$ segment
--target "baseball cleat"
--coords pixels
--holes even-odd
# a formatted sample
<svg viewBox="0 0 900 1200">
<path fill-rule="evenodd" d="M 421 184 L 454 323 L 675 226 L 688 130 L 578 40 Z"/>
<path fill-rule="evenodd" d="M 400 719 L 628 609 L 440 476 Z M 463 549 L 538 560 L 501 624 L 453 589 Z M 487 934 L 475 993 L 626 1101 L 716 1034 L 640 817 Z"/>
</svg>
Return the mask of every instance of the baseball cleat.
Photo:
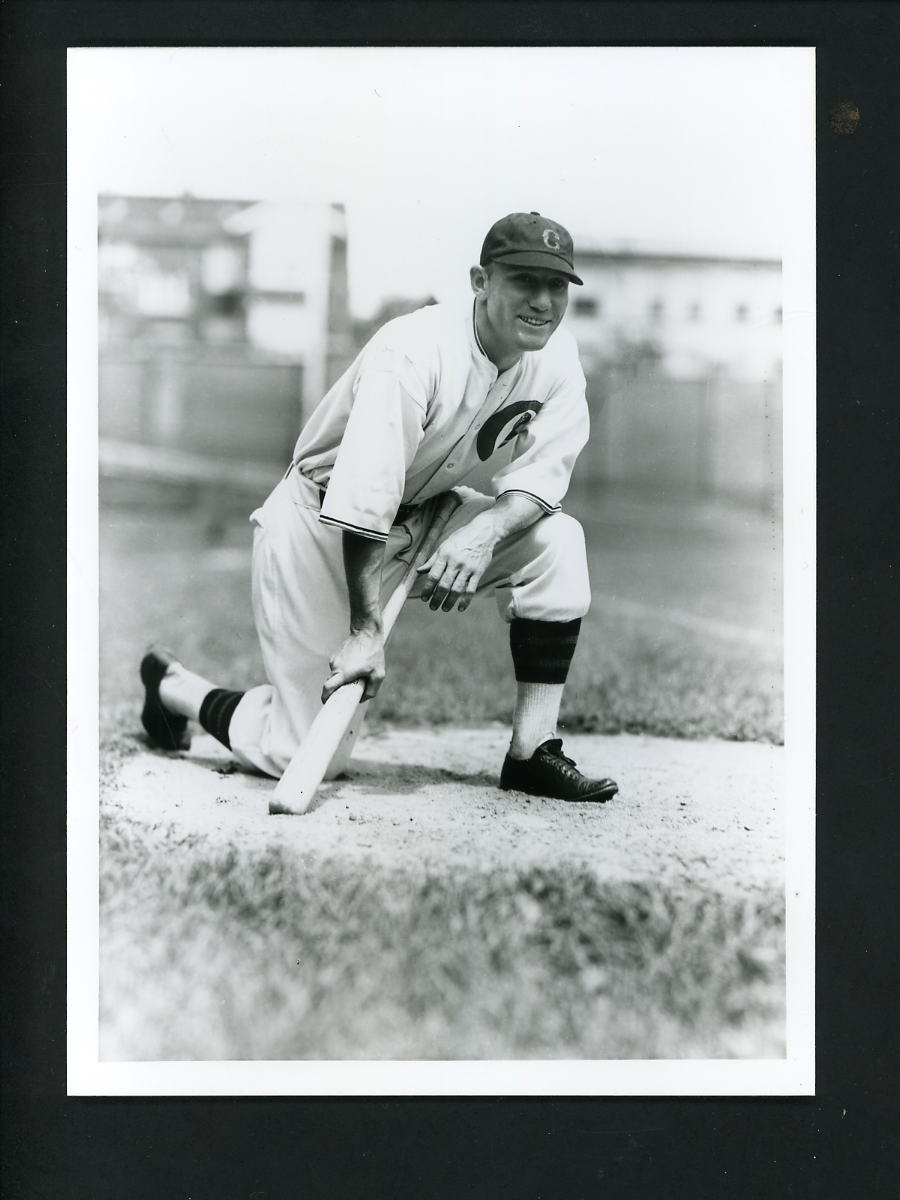
<svg viewBox="0 0 900 1200">
<path fill-rule="evenodd" d="M 140 676 L 146 693 L 141 718 L 142 724 L 151 742 L 166 750 L 185 750 L 190 748 L 191 739 L 187 730 L 188 722 L 186 717 L 174 714 L 164 707 L 159 695 L 160 684 L 170 664 L 178 661 L 174 653 L 155 645 L 150 648 L 140 663 Z"/>
<path fill-rule="evenodd" d="M 591 802 L 605 802 L 618 792 L 618 785 L 610 779 L 590 780 L 578 770 L 573 760 L 562 754 L 562 740 L 553 739 L 542 743 L 529 760 L 519 760 L 506 755 L 500 778 L 500 787 L 505 790 L 517 790 L 528 794 L 570 801 Z"/>
</svg>

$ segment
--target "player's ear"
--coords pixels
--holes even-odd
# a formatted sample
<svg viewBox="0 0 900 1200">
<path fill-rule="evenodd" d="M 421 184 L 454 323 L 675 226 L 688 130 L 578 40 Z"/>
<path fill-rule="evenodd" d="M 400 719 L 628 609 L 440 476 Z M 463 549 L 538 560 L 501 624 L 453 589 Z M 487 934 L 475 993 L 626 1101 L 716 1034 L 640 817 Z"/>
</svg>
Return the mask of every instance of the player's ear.
<svg viewBox="0 0 900 1200">
<path fill-rule="evenodd" d="M 476 296 L 482 296 L 486 291 L 488 279 L 488 273 L 486 269 L 478 264 L 470 268 L 470 281 L 472 289 Z"/>
</svg>

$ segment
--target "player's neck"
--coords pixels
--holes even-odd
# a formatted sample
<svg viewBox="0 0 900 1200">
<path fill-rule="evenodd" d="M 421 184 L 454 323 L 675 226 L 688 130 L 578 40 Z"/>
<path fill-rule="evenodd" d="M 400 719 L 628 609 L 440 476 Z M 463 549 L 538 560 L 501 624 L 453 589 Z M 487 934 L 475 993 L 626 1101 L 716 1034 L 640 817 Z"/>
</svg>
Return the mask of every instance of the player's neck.
<svg viewBox="0 0 900 1200">
<path fill-rule="evenodd" d="M 487 357 L 495 366 L 500 374 L 514 366 L 522 358 L 522 353 L 508 350 L 498 345 L 496 339 L 493 335 L 488 322 L 484 319 L 477 302 L 474 309 L 474 321 L 477 341 Z"/>
</svg>

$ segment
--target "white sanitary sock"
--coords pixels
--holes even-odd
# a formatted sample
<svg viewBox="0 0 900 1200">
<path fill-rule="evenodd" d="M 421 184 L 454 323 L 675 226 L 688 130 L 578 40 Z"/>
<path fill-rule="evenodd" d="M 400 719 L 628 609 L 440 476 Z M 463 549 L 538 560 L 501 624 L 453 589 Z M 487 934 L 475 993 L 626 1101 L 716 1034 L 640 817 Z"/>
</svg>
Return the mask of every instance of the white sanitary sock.
<svg viewBox="0 0 900 1200">
<path fill-rule="evenodd" d="M 159 693 L 161 702 L 169 711 L 195 721 L 199 720 L 200 708 L 206 695 L 217 686 L 198 674 L 187 670 L 181 663 L 172 663 L 160 683 Z"/>
<path fill-rule="evenodd" d="M 530 683 L 518 682 L 517 687 L 517 698 L 509 753 L 512 758 L 528 760 L 542 743 L 557 736 L 556 727 L 564 688 L 564 684 Z"/>
</svg>

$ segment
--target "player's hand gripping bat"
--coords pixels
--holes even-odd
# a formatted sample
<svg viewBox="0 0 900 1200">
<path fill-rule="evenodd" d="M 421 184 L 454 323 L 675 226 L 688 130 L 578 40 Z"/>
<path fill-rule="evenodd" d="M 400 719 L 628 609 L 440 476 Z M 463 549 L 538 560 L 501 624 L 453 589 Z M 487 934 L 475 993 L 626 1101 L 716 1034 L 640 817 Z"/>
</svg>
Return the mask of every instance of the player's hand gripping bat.
<svg viewBox="0 0 900 1200">
<path fill-rule="evenodd" d="M 358 708 L 365 686 L 364 680 L 353 680 L 337 689 L 323 706 L 276 786 L 269 801 L 269 812 L 275 814 L 301 814 L 306 812 Z M 460 503 L 459 495 L 449 492 L 437 499 L 433 514 L 417 550 L 384 607 L 382 618 L 385 643 L 389 637 L 401 609 L 418 578 L 417 566 L 428 559 L 437 546 L 451 516 Z"/>
</svg>

